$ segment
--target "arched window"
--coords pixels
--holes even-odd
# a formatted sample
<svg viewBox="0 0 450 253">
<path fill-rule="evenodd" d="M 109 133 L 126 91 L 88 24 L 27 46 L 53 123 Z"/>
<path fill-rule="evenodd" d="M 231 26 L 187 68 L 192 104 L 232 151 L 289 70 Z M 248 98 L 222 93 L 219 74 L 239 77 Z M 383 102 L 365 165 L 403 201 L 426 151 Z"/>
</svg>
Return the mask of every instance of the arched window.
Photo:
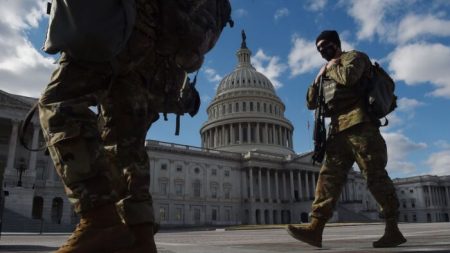
<svg viewBox="0 0 450 253">
<path fill-rule="evenodd" d="M 53 199 L 52 203 L 51 216 L 51 220 L 52 222 L 57 224 L 61 224 L 61 222 L 63 211 L 63 202 L 62 198 L 58 197 L 57 197 Z"/>
<path fill-rule="evenodd" d="M 43 207 L 43 198 L 39 196 L 35 196 L 33 199 L 32 208 L 32 218 L 35 219 L 42 219 Z"/>
</svg>

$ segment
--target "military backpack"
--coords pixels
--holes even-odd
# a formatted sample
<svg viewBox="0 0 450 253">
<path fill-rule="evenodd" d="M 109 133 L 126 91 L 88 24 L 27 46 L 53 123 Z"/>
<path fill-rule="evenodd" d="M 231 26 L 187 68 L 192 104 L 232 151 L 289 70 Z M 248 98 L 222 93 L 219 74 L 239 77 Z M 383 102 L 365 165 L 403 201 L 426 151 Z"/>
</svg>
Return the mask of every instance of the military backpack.
<svg viewBox="0 0 450 253">
<path fill-rule="evenodd" d="M 384 118 L 390 113 L 396 109 L 397 105 L 397 97 L 394 92 L 395 92 L 395 83 L 386 71 L 376 62 L 371 66 L 371 72 L 369 77 L 366 82 L 367 106 L 368 112 L 373 116 L 379 119 Z M 387 126 L 387 120 L 386 123 Z"/>
</svg>

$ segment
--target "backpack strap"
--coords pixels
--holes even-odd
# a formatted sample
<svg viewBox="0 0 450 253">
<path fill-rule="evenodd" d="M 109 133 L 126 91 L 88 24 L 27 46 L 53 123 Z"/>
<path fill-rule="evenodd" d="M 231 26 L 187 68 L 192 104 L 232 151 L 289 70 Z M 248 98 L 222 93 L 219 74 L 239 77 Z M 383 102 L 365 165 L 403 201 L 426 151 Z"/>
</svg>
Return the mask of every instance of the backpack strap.
<svg viewBox="0 0 450 253">
<path fill-rule="evenodd" d="M 26 130 L 27 130 L 33 116 L 37 109 L 38 103 L 37 101 L 31 108 L 26 115 L 25 119 L 20 123 L 19 138 L 19 140 L 22 146 L 26 149 L 33 152 L 43 151 L 47 149 L 47 147 L 48 146 L 44 145 L 35 149 L 31 147 L 30 148 L 25 140 L 25 136 Z"/>
</svg>

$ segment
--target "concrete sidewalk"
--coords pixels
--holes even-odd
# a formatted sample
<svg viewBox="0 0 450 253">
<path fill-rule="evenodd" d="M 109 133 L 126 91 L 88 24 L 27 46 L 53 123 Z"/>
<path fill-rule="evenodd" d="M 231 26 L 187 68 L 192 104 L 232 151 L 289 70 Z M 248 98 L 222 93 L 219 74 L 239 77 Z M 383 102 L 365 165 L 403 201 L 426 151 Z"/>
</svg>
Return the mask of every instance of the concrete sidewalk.
<svg viewBox="0 0 450 253">
<path fill-rule="evenodd" d="M 383 233 L 385 227 L 381 224 L 369 223 L 371 224 L 332 224 L 326 227 L 324 234 L 323 248 L 319 249 L 311 247 L 290 237 L 281 225 L 271 229 L 264 225 L 251 229 L 247 225 L 241 229 L 227 230 L 223 229 L 204 231 L 163 231 L 155 236 L 159 253 L 239 253 L 273 253 L 277 252 L 288 253 L 318 252 L 335 253 L 358 252 L 364 253 L 377 252 L 411 252 L 418 253 L 422 252 L 445 253 L 450 253 L 450 223 L 415 223 L 399 224 L 409 242 L 396 248 L 380 249 L 372 249 L 372 241 L 377 240 Z M 37 253 L 52 252 L 67 239 L 68 234 L 46 234 L 42 235 L 24 234 L 3 234 L 0 243 L 0 252 L 28 253 L 30 252 Z"/>
</svg>

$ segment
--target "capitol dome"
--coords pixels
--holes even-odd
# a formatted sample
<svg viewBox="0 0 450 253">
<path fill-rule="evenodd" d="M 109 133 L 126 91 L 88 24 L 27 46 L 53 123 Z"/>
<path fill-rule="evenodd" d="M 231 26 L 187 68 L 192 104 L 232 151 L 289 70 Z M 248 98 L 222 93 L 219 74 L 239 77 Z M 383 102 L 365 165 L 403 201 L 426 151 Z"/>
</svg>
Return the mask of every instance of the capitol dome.
<svg viewBox="0 0 450 253">
<path fill-rule="evenodd" d="M 207 108 L 208 119 L 203 125 L 200 132 L 202 140 L 202 147 L 206 148 L 243 153 L 253 150 L 271 152 L 285 155 L 294 153 L 292 140 L 293 128 L 291 122 L 284 117 L 285 105 L 277 95 L 273 86 L 269 79 L 253 67 L 251 63 L 251 51 L 247 48 L 245 32 L 242 32 L 242 41 L 240 49 L 236 53 L 238 59 L 238 63 L 233 72 L 224 77 L 217 89 L 216 95 Z"/>
</svg>

